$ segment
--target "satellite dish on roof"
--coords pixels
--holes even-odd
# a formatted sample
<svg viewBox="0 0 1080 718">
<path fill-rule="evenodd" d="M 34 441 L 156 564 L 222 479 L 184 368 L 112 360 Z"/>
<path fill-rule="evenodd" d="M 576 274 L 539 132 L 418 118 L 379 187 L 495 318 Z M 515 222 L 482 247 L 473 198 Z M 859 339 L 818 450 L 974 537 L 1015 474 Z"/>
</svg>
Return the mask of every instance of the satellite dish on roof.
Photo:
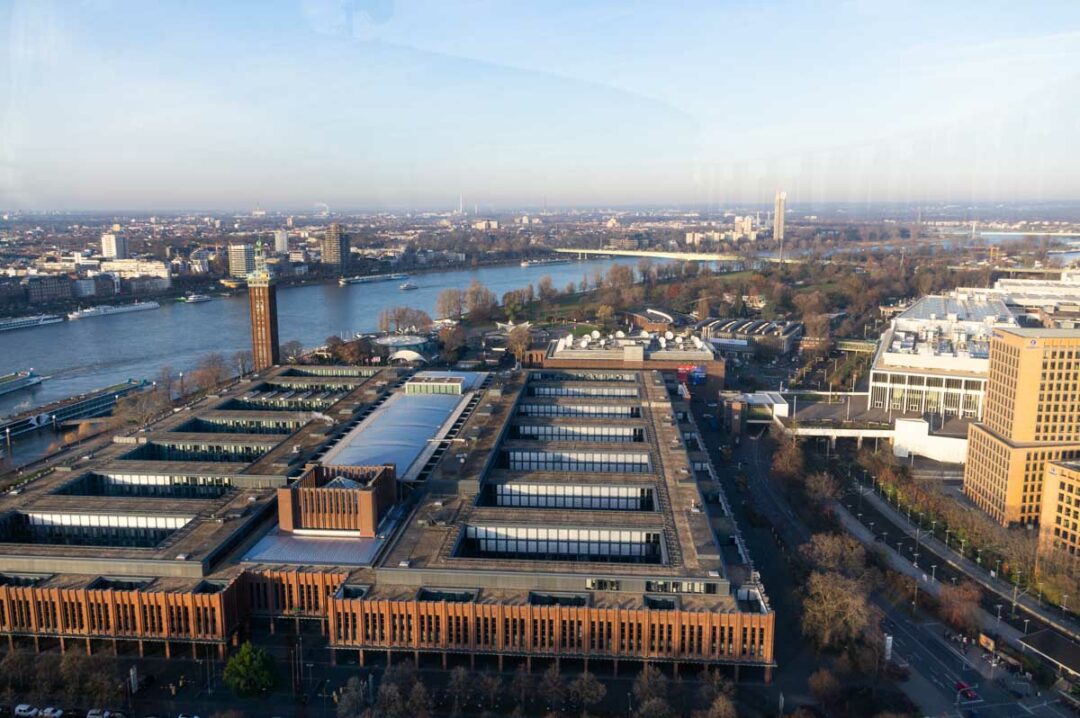
<svg viewBox="0 0 1080 718">
<path fill-rule="evenodd" d="M 582 348 L 587 348 L 589 343 L 589 341 L 587 337 L 582 337 L 580 341 L 579 342 L 579 346 Z"/>
<path fill-rule="evenodd" d="M 639 335 L 643 338 L 651 338 L 651 336 L 648 330 L 642 329 Z"/>
<path fill-rule="evenodd" d="M 619 330 L 615 332 L 615 337 L 620 339 L 625 337 L 626 335 L 624 331 L 620 330 Z"/>
<path fill-rule="evenodd" d="M 702 341 L 699 337 L 695 336 L 692 336 L 692 341 L 695 347 L 700 349 L 702 346 Z"/>
<path fill-rule="evenodd" d="M 680 336 L 675 338 L 675 343 L 680 346 L 682 345 L 684 341 L 683 337 Z"/>
<path fill-rule="evenodd" d="M 600 332 L 597 330 L 593 330 L 590 335 L 593 339 L 599 339 L 600 337 Z"/>
<path fill-rule="evenodd" d="M 659 339 L 659 343 L 661 347 L 662 348 L 666 348 L 667 341 L 666 338 L 662 337 Z"/>
<path fill-rule="evenodd" d="M 674 334 L 669 330 L 664 333 L 664 337 L 665 339 L 670 340 L 674 338 Z"/>
</svg>

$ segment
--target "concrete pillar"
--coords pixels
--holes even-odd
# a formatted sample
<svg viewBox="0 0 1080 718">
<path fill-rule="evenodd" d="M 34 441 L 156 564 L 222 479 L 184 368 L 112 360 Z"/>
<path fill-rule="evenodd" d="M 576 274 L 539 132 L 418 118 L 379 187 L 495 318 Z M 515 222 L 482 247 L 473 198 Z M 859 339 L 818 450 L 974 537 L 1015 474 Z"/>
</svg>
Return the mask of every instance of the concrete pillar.
<svg viewBox="0 0 1080 718">
<path fill-rule="evenodd" d="M 773 670 L 771 666 L 767 666 L 764 671 L 764 681 L 766 684 L 770 684 L 772 680 L 772 674 Z"/>
<path fill-rule="evenodd" d="M 301 632 L 300 623 L 300 619 L 297 615 L 294 619 L 294 631 L 298 636 Z"/>
<path fill-rule="evenodd" d="M 274 635 L 276 631 L 275 619 L 271 616 L 269 624 L 269 631 L 270 635 Z"/>
<path fill-rule="evenodd" d="M 9 650 L 14 650 L 14 646 L 13 635 L 8 633 L 7 637 L 9 646 Z"/>
<path fill-rule="evenodd" d="M 861 450 L 862 448 L 863 438 L 861 435 L 857 437 L 857 450 Z"/>
<path fill-rule="evenodd" d="M 140 657 L 144 657 L 145 653 L 145 648 L 144 641 L 141 639 L 137 641 L 138 648 L 138 652 Z"/>
<path fill-rule="evenodd" d="M 218 644 L 217 649 L 218 647 L 218 656 L 219 660 L 225 660 L 227 652 L 225 644 Z"/>
<path fill-rule="evenodd" d="M 447 666 L 448 657 L 446 652 L 444 651 L 442 654 L 442 666 L 443 670 L 446 670 Z"/>
<path fill-rule="evenodd" d="M 167 639 L 164 643 L 164 652 L 166 658 L 171 658 L 171 648 L 170 643 Z"/>
<path fill-rule="evenodd" d="M 88 656 L 92 654 L 92 643 L 91 638 L 87 637 L 85 640 L 86 648 L 86 652 Z"/>
<path fill-rule="evenodd" d="M 673 664 L 673 675 L 675 680 L 679 680 L 679 662 L 675 661 Z"/>
<path fill-rule="evenodd" d="M 198 658 L 197 646 L 198 645 L 193 642 L 191 645 L 192 659 L 193 660 L 197 660 Z"/>
<path fill-rule="evenodd" d="M 329 650 L 330 654 L 330 663 L 333 667 L 337 665 L 337 654 L 335 649 L 331 647 Z"/>
<path fill-rule="evenodd" d="M 734 669 L 734 682 L 738 683 L 740 675 L 740 666 L 735 664 Z"/>
<path fill-rule="evenodd" d="M 502 654 L 498 654 L 498 667 L 499 673 L 503 671 L 504 658 Z"/>
<path fill-rule="evenodd" d="M 588 664 L 589 660 L 588 656 L 585 656 L 583 660 L 584 662 L 584 672 L 588 672 Z"/>
<path fill-rule="evenodd" d="M 63 655 L 66 651 L 66 644 L 64 636 L 59 636 L 59 643 L 60 653 Z"/>
<path fill-rule="evenodd" d="M 531 673 L 531 656 L 527 656 L 526 659 L 526 669 L 527 673 Z"/>
<path fill-rule="evenodd" d="M 419 652 L 418 650 L 414 650 L 414 666 L 419 669 Z"/>
<path fill-rule="evenodd" d="M 469 654 L 470 666 L 470 670 L 475 670 L 475 656 L 474 652 Z"/>
<path fill-rule="evenodd" d="M 40 653 L 40 643 L 39 636 L 35 634 L 33 637 L 33 641 L 35 650 L 35 653 Z"/>
<path fill-rule="evenodd" d="M 359 649 L 358 654 L 358 664 L 361 668 L 365 666 L 365 653 L 364 649 Z"/>
<path fill-rule="evenodd" d="M 320 632 L 322 636 L 326 636 L 328 632 L 328 619 L 320 619 Z"/>
<path fill-rule="evenodd" d="M 616 658 L 614 659 L 613 660 L 613 677 L 618 677 L 618 659 Z"/>
<path fill-rule="evenodd" d="M 112 647 L 114 657 L 119 655 L 118 648 L 118 641 L 116 638 L 112 638 Z"/>
</svg>

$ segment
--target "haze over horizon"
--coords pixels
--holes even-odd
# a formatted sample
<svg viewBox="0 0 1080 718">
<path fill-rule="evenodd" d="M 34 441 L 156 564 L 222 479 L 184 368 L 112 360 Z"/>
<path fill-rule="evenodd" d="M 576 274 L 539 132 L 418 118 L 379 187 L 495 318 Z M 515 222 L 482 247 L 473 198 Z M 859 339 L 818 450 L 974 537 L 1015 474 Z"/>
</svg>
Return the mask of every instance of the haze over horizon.
<svg viewBox="0 0 1080 718">
<path fill-rule="evenodd" d="M 459 199 L 489 207 L 767 203 L 778 186 L 787 190 L 791 205 L 827 202 L 1048 201 L 1080 199 L 1080 149 L 1075 141 L 1079 115 L 1080 5 L 1063 2 L 1039 3 L 1038 12 L 1012 3 L 895 3 L 855 0 L 803 7 L 795 3 L 695 3 L 690 13 L 652 4 L 554 2 L 530 7 L 483 1 L 460 4 L 399 0 L 283 0 L 255 5 L 0 0 L 0 79 L 8 90 L 0 95 L 0 209 L 156 210 L 305 207 L 324 202 L 335 208 L 451 208 Z"/>
</svg>

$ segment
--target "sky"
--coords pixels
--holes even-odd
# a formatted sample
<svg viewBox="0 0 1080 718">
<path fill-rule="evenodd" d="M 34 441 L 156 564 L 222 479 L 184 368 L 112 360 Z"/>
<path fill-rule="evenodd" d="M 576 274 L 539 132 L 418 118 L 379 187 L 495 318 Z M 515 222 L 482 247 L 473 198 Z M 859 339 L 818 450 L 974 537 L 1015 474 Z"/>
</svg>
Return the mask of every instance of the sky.
<svg viewBox="0 0 1080 718">
<path fill-rule="evenodd" d="M 335 210 L 448 209 L 463 203 L 485 209 L 550 206 L 725 205 L 769 202 L 777 189 L 787 190 L 790 203 L 1080 201 L 1080 2 L 874 0 L 657 2 L 566 0 L 229 0 L 0 0 L 0 210 L 302 210 L 323 202 Z"/>
</svg>

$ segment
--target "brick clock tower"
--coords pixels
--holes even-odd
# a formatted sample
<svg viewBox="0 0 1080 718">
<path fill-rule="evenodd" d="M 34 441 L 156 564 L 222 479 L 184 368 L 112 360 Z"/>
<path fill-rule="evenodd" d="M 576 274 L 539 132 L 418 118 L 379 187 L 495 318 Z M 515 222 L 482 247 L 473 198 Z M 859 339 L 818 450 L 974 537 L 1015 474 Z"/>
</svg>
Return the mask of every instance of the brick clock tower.
<svg viewBox="0 0 1080 718">
<path fill-rule="evenodd" d="M 255 270 L 248 275 L 249 303 L 252 337 L 253 371 L 261 371 L 280 363 L 276 290 L 274 282 L 266 266 L 261 238 L 255 247 Z"/>
</svg>

